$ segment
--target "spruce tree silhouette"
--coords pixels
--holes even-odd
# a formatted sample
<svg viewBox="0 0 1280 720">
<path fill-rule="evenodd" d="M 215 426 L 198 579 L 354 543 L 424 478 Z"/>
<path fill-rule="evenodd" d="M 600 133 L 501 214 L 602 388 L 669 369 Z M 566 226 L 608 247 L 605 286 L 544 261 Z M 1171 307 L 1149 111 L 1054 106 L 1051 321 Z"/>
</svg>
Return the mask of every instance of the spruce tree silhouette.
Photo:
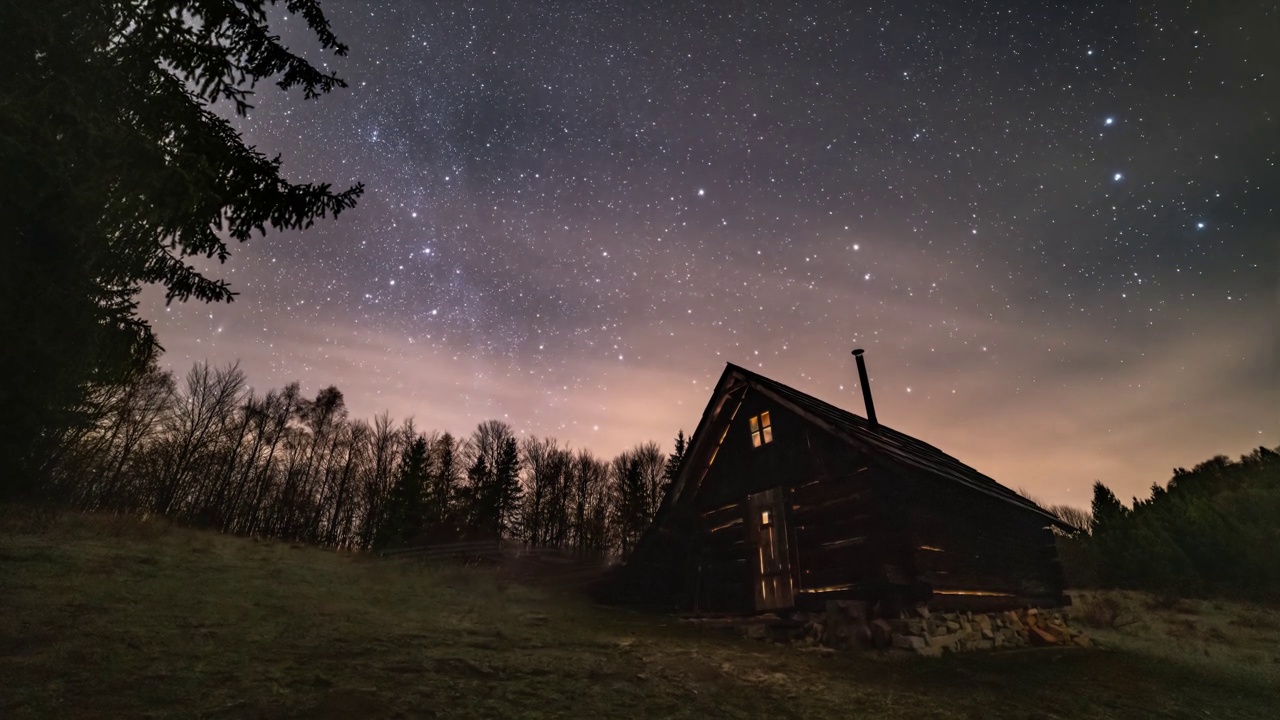
<svg viewBox="0 0 1280 720">
<path fill-rule="evenodd" d="M 296 229 L 352 207 L 363 189 L 360 185 L 336 192 L 327 184 L 291 184 L 281 176 L 282 162 L 245 145 L 237 130 L 212 107 L 247 115 L 254 86 L 264 80 L 314 99 L 345 83 L 289 51 L 267 27 L 267 0 L 226 3 L 213 0 L 44 0 L 6 3 L 0 29 L 0 62 L 11 71 L 0 94 L 0 267 L 0 476 L 0 494 L 29 492 L 68 430 L 90 418 L 86 389 L 95 384 L 127 381 L 130 373 L 143 371 L 159 347 L 148 323 L 138 315 L 137 295 L 144 283 L 163 286 L 168 300 L 230 301 L 235 294 L 224 280 L 207 276 L 188 261 L 192 258 L 227 260 L 230 241 L 244 241 L 268 229 Z M 284 7 L 311 28 L 321 48 L 342 56 L 348 50 L 334 35 L 316 0 L 290 0 Z"/>
<path fill-rule="evenodd" d="M 404 451 L 396 479 L 387 502 L 386 518 L 375 544 L 380 548 L 396 547 L 424 532 L 428 521 L 426 490 L 429 477 L 429 447 L 425 438 L 419 435 L 411 440 Z"/>
</svg>

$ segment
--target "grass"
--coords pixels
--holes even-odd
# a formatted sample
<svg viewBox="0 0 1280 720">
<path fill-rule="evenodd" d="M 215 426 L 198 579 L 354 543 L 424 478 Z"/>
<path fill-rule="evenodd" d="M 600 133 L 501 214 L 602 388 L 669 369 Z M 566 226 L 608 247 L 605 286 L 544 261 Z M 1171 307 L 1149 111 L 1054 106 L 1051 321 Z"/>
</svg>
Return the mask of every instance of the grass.
<svg viewBox="0 0 1280 720">
<path fill-rule="evenodd" d="M 1069 611 L 1074 623 L 1084 628 L 1107 647 L 1145 656 L 1174 660 L 1201 672 L 1232 676 L 1265 683 L 1280 688 L 1280 609 L 1224 600 L 1166 599 L 1129 591 L 1073 592 L 1073 604 Z"/>
<path fill-rule="evenodd" d="M 720 630 L 690 626 L 667 617 L 593 605 L 577 594 L 553 587 L 512 582 L 499 570 L 424 566 L 411 560 L 388 561 L 181 529 L 160 521 L 75 515 L 39 522 L 11 507 L 0 521 L 0 717 L 266 717 L 777 717 L 952 718 L 1273 717 L 1280 667 L 1270 658 L 1250 672 L 1115 641 L 1113 649 L 1035 649 L 928 660 L 911 657 L 825 653 L 741 640 Z"/>
</svg>

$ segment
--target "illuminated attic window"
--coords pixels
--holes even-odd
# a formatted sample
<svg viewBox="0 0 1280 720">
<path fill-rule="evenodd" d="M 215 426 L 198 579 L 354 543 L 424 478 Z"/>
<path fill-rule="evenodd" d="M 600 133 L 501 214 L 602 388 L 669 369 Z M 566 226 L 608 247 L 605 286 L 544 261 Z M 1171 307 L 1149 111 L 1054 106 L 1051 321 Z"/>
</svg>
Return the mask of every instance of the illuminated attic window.
<svg viewBox="0 0 1280 720">
<path fill-rule="evenodd" d="M 769 412 L 765 411 L 760 416 L 751 417 L 749 422 L 753 447 L 759 447 L 772 441 L 773 436 Z"/>
</svg>

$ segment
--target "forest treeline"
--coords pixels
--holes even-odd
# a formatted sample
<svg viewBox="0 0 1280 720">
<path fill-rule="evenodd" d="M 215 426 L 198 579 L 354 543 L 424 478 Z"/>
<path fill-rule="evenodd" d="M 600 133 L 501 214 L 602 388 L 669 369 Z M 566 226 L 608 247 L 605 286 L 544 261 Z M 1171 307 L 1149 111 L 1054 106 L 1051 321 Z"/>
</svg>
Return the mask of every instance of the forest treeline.
<svg viewBox="0 0 1280 720">
<path fill-rule="evenodd" d="M 341 392 L 332 385 L 307 398 L 296 383 L 262 393 L 249 388 L 239 367 L 198 363 L 181 379 L 153 364 L 122 382 L 95 386 L 78 413 L 93 420 L 69 428 L 47 470 L 43 493 L 57 502 L 89 510 L 151 513 L 223 532 L 354 549 L 380 549 L 413 543 L 500 536 L 538 546 L 563 548 L 584 556 L 627 555 L 650 523 L 688 447 L 681 431 L 669 456 L 655 442 L 643 442 L 609 460 L 542 436 L 518 436 L 509 424 L 494 419 L 480 423 L 467 436 L 418 429 L 412 420 L 394 421 L 385 413 L 368 421 L 350 418 Z M 1177 468 L 1166 485 L 1153 485 L 1149 497 L 1124 505 L 1106 485 L 1096 482 L 1091 510 L 1054 505 L 1048 509 L 1079 530 L 1059 539 L 1069 585 L 1139 589 L 1167 595 L 1216 595 L 1263 599 L 1280 597 L 1280 447 L 1259 448 L 1235 461 L 1220 455 L 1188 469 Z"/>
<path fill-rule="evenodd" d="M 676 436 L 674 453 L 666 456 L 655 442 L 644 442 L 608 460 L 549 438 L 518 437 L 509 424 L 495 419 L 480 423 L 467 437 L 418 429 L 410 419 L 397 423 L 384 413 L 368 421 L 350 418 L 341 392 L 331 385 L 306 398 L 296 383 L 262 393 L 249 388 L 238 365 L 215 367 L 199 362 L 181 380 L 154 364 L 123 382 L 95 387 L 81 411 L 94 419 L 71 429 L 64 437 L 44 491 L 56 501 L 89 510 L 153 513 L 190 525 L 224 532 L 355 549 L 396 547 L 403 544 L 499 535 L 537 545 L 570 549 L 582 555 L 627 554 L 648 525 L 686 448 L 683 431 Z"/>
<path fill-rule="evenodd" d="M 1178 468 L 1165 486 L 1153 485 L 1148 498 L 1136 498 L 1126 507 L 1101 481 L 1095 484 L 1091 512 L 1084 522 L 1074 519 L 1081 532 L 1061 538 L 1060 548 L 1069 584 L 1147 590 L 1166 596 L 1223 596 L 1275 601 L 1280 593 L 1280 485 L 1280 445 L 1274 449 L 1261 447 L 1235 461 L 1220 455 L 1187 469 Z"/>
</svg>

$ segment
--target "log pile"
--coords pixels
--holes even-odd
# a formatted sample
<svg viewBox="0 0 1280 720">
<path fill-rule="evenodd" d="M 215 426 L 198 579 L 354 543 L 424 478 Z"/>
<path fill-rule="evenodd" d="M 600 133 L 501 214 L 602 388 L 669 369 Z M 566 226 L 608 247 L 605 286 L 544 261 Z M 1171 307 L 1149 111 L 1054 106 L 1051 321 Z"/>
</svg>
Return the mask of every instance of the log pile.
<svg viewBox="0 0 1280 720">
<path fill-rule="evenodd" d="M 923 606 L 905 612 L 893 619 L 869 619 L 862 603 L 843 601 L 828 602 L 824 612 L 794 616 L 787 639 L 794 644 L 842 649 L 878 649 L 903 650 L 924 656 L 937 657 L 943 654 L 1028 646 L 1091 646 L 1089 638 L 1067 624 L 1064 616 L 1059 610 L 1034 608 L 996 612 L 932 612 Z"/>
</svg>

